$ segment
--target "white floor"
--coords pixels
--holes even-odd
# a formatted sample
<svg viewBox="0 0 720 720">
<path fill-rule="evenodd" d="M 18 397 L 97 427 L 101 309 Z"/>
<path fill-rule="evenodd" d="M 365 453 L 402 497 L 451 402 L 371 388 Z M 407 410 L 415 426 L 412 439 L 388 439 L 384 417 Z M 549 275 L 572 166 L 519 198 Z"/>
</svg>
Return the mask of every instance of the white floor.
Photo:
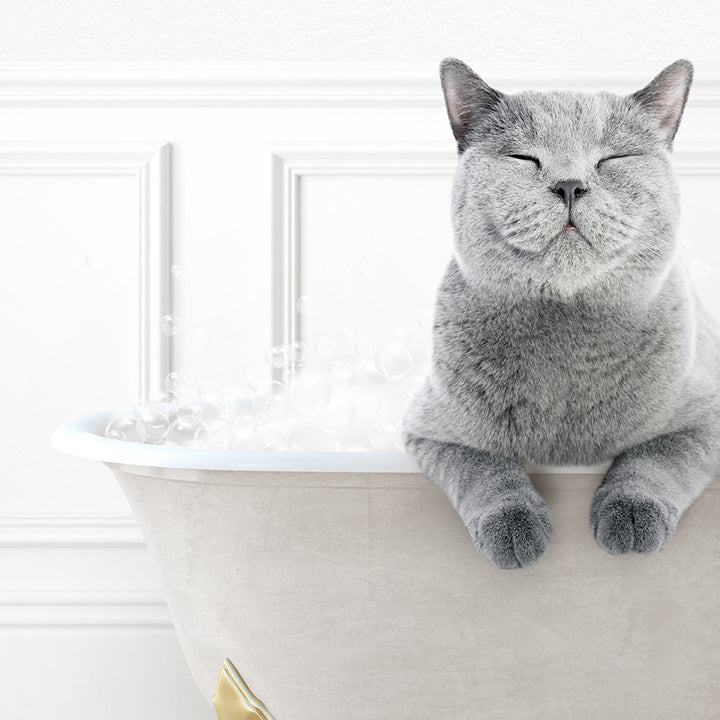
<svg viewBox="0 0 720 720">
<path fill-rule="evenodd" d="M 172 629 L 104 630 L 73 630 L 36 631 L 6 630 L 0 636 L 0 718 L 11 720 L 218 720 L 211 704 L 201 696 L 186 664 Z"/>
</svg>

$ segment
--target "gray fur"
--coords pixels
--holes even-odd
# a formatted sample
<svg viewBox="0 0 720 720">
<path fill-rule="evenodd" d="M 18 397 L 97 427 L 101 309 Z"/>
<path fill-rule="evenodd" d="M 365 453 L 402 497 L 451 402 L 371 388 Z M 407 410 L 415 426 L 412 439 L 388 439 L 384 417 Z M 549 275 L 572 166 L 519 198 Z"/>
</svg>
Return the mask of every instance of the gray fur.
<svg viewBox="0 0 720 720">
<path fill-rule="evenodd" d="M 653 552 L 664 546 L 682 513 L 720 470 L 720 333 L 695 296 L 677 249 L 679 194 L 671 164 L 672 145 L 692 81 L 692 64 L 682 59 L 664 69 L 647 87 L 627 97 L 608 93 L 524 92 L 509 96 L 489 87 L 463 63 L 450 57 L 441 64 L 442 86 L 459 156 L 452 198 L 454 251 L 437 293 L 433 332 L 433 353 L 429 376 L 409 405 L 402 424 L 402 441 L 428 478 L 442 487 L 465 523 L 477 547 L 501 568 L 530 565 L 542 555 L 552 534 L 548 510 L 523 468 L 526 463 L 587 465 L 613 461 L 591 504 L 590 525 L 597 542 L 610 553 Z M 570 205 L 551 187 L 569 178 L 581 181 L 587 190 Z M 570 219 L 580 232 L 560 232 Z"/>
</svg>

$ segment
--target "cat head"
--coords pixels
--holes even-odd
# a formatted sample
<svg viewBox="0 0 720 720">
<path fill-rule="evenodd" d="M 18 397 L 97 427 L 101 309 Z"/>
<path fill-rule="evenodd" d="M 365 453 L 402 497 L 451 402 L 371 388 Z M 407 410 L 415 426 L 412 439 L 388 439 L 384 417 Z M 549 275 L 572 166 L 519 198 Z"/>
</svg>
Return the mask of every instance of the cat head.
<svg viewBox="0 0 720 720">
<path fill-rule="evenodd" d="M 676 252 L 675 232 L 679 215 L 679 195 L 671 163 L 672 146 L 688 95 L 694 69 L 688 60 L 679 60 L 667 67 L 645 87 L 625 97 L 607 92 L 585 93 L 570 91 L 503 93 L 490 87 L 463 62 L 449 57 L 440 64 L 440 77 L 450 124 L 457 143 L 458 163 L 453 191 L 452 216 L 455 233 L 455 255 L 464 276 L 473 284 L 565 297 L 601 287 L 615 292 L 626 286 L 651 283 L 671 264 Z"/>
</svg>

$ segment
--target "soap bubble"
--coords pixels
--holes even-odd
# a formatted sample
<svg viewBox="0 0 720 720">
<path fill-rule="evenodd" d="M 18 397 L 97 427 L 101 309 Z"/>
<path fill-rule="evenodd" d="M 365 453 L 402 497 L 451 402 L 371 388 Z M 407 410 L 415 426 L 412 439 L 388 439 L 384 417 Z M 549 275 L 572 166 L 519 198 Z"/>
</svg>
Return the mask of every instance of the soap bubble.
<svg viewBox="0 0 720 720">
<path fill-rule="evenodd" d="M 292 439 L 288 446 L 287 450 L 303 451 L 334 452 L 338 450 L 340 446 L 337 436 L 333 433 L 322 429 L 312 424 L 297 425 L 292 434 Z"/>
<path fill-rule="evenodd" d="M 291 343 L 288 348 L 288 360 L 290 365 L 297 367 L 304 363 L 308 350 L 307 345 L 301 341 L 296 340 Z"/>
<path fill-rule="evenodd" d="M 197 431 L 202 421 L 194 416 L 189 414 L 185 414 L 177 417 L 170 423 L 166 439 L 167 442 L 180 446 L 187 446 L 193 442 Z"/>
<path fill-rule="evenodd" d="M 202 412 L 202 420 L 215 419 L 219 417 L 219 411 L 216 403 L 201 399 L 197 401 L 197 404 L 200 408 Z"/>
<path fill-rule="evenodd" d="M 336 346 L 336 358 L 352 359 L 356 354 L 356 335 L 354 329 L 351 327 L 344 327 L 341 331 L 333 334 Z"/>
<path fill-rule="evenodd" d="M 406 343 L 396 339 L 385 344 L 377 350 L 375 357 L 375 361 L 377 368 L 384 372 L 391 380 L 402 377 L 408 373 L 412 366 L 412 357 Z"/>
<path fill-rule="evenodd" d="M 315 352 L 320 359 L 326 359 L 331 357 L 335 351 L 336 345 L 334 338 L 326 335 L 321 335 L 315 340 L 313 345 Z"/>
<path fill-rule="evenodd" d="M 199 351 L 207 350 L 211 344 L 210 332 L 204 328 L 194 328 L 189 335 L 189 345 L 192 350 Z"/>
<path fill-rule="evenodd" d="M 239 415 L 253 413 L 255 409 L 255 405 L 253 399 L 249 397 L 245 389 L 239 386 L 233 386 L 223 391 L 218 400 L 218 411 L 221 418 L 228 420 L 232 420 Z"/>
<path fill-rule="evenodd" d="M 198 424 L 204 419 L 205 411 L 202 403 L 195 401 L 190 401 L 179 406 L 176 412 L 176 416 L 177 418 L 188 416 L 194 419 L 194 421 Z"/>
<path fill-rule="evenodd" d="M 104 436 L 109 439 L 128 441 L 138 441 L 139 439 L 136 429 L 136 417 L 128 414 L 121 413 L 114 416 L 107 424 L 105 429 Z"/>
<path fill-rule="evenodd" d="M 273 394 L 279 394 L 284 393 L 286 389 L 285 385 L 283 381 L 273 380 L 269 385 L 267 392 L 268 395 Z"/>
<path fill-rule="evenodd" d="M 290 436 L 290 431 L 286 426 L 280 423 L 265 423 L 260 431 L 263 442 L 264 448 L 270 450 L 282 450 L 286 449 Z"/>
<path fill-rule="evenodd" d="M 355 346 L 355 351 L 358 356 L 365 359 L 369 359 L 373 358 L 377 350 L 375 342 L 371 338 L 364 336 L 357 338 Z"/>
<path fill-rule="evenodd" d="M 231 447 L 233 439 L 233 426 L 223 419 L 217 418 L 203 421 L 196 429 L 194 437 L 194 442 L 198 447 L 207 448 L 227 449 Z"/>
<path fill-rule="evenodd" d="M 425 382 L 426 376 L 418 373 L 409 374 L 405 379 L 405 389 L 407 396 L 411 398 L 415 396 Z"/>
<path fill-rule="evenodd" d="M 156 407 L 150 405 L 141 411 L 136 422 L 136 429 L 141 442 L 158 444 L 162 442 L 166 436 L 169 428 L 169 421 L 167 413 Z"/>
<path fill-rule="evenodd" d="M 388 378 L 372 364 L 368 363 L 359 363 L 352 369 L 351 381 L 351 385 L 358 388 L 379 389 L 383 389 L 388 382 Z"/>
<path fill-rule="evenodd" d="M 352 381 L 353 368 L 347 361 L 340 359 L 335 359 L 330 364 L 330 369 L 333 385 L 337 387 L 348 387 Z"/>
<path fill-rule="evenodd" d="M 133 404 L 133 408 L 136 413 L 140 412 L 149 405 L 149 400 L 145 397 L 139 397 L 134 400 Z"/>
<path fill-rule="evenodd" d="M 330 431 L 334 430 L 338 431 L 350 428 L 355 420 L 356 414 L 355 408 L 352 401 L 348 397 L 333 396 L 327 405 L 320 410 L 318 416 L 318 424 L 320 428 Z"/>
<path fill-rule="evenodd" d="M 284 374 L 284 381 L 290 386 L 293 380 L 304 372 L 305 368 L 305 363 L 298 363 L 297 365 L 287 368 Z"/>
<path fill-rule="evenodd" d="M 270 393 L 273 387 L 272 383 L 274 382 L 270 374 L 267 370 L 252 369 L 246 375 L 246 382 L 250 390 L 257 395 L 264 395 Z"/>
<path fill-rule="evenodd" d="M 270 418 L 277 420 L 285 416 L 289 409 L 289 401 L 287 395 L 283 392 L 275 392 L 266 398 L 264 405 L 265 410 Z"/>
<path fill-rule="evenodd" d="M 237 417 L 233 422 L 232 426 L 233 438 L 233 446 L 239 449 L 255 450 L 259 449 L 256 437 L 256 426 L 255 417 L 248 415 Z"/>
<path fill-rule="evenodd" d="M 278 345 L 269 349 L 266 354 L 265 358 L 268 365 L 273 368 L 283 368 L 287 366 L 289 361 L 289 354 L 287 345 Z"/>
<path fill-rule="evenodd" d="M 387 381 L 386 376 L 373 367 L 366 365 L 358 365 L 352 372 L 351 384 L 353 399 L 358 417 L 364 419 L 369 419 L 375 416 L 380 410 L 382 392 Z"/>
<path fill-rule="evenodd" d="M 159 389 L 149 393 L 147 397 L 147 405 L 153 407 L 157 406 L 169 415 L 175 411 L 179 405 L 195 400 L 195 395 L 186 390 L 178 389 L 177 392 L 165 389 Z"/>
<path fill-rule="evenodd" d="M 407 390 L 407 386 L 404 378 L 398 378 L 387 383 L 381 394 L 381 411 L 384 417 L 399 417 L 403 415 L 408 405 L 409 401 Z"/>
<path fill-rule="evenodd" d="M 314 372 L 305 372 L 292 379 L 290 390 L 290 399 L 293 406 L 302 413 L 313 414 L 328 403 L 331 393 L 330 384 L 325 374 Z"/>
<path fill-rule="evenodd" d="M 381 394 L 377 389 L 373 389 L 361 392 L 355 391 L 353 396 L 353 400 L 356 412 L 356 415 L 361 422 L 365 423 L 377 416 L 380 411 L 381 405 Z"/>
<path fill-rule="evenodd" d="M 174 392 L 162 388 L 160 389 L 154 390 L 148 393 L 147 400 L 147 405 L 159 405 L 157 404 L 171 405 L 177 402 L 177 397 Z"/>
<path fill-rule="evenodd" d="M 427 368 L 426 352 L 432 349 L 432 338 L 425 334 L 418 332 L 414 332 L 411 336 L 408 347 L 412 357 L 412 372 L 424 374 Z"/>
<path fill-rule="evenodd" d="M 303 295 L 296 300 L 296 309 L 299 314 L 306 316 L 313 316 L 317 314 L 319 308 L 319 304 L 316 298 L 310 295 Z"/>
<path fill-rule="evenodd" d="M 194 380 L 189 376 L 179 372 L 173 371 L 167 375 L 164 381 L 164 397 L 160 402 L 168 402 L 185 403 L 190 402 L 195 399 L 197 393 L 194 384 Z M 152 396 L 148 399 L 155 402 Z"/>
<path fill-rule="evenodd" d="M 364 452 L 368 453 L 372 451 L 365 446 L 354 444 L 347 444 L 342 446 L 341 444 L 340 451 L 345 452 Z"/>
<path fill-rule="evenodd" d="M 382 422 L 378 422 L 370 428 L 369 436 L 372 447 L 376 450 L 382 452 L 395 452 L 397 448 L 398 427 L 394 423 Z"/>
<path fill-rule="evenodd" d="M 160 329 L 162 333 L 167 336 L 171 336 L 176 335 L 180 327 L 180 322 L 176 315 L 170 314 L 165 314 L 160 321 Z"/>
<path fill-rule="evenodd" d="M 204 381 L 198 385 L 192 377 L 176 370 L 167 375 L 160 389 L 135 402 L 136 416 L 126 413 L 124 418 L 113 418 L 106 428 L 107 437 L 187 447 L 249 450 L 334 452 L 403 452 L 400 434 L 400 421 L 409 401 L 427 380 L 424 363 L 418 358 L 427 348 L 427 339 L 404 327 L 386 332 L 384 344 L 378 345 L 368 336 L 357 337 L 352 328 L 346 327 L 339 331 L 317 337 L 310 349 L 300 340 L 270 349 L 263 364 L 248 371 L 240 384 L 222 388 L 216 382 Z M 281 369 L 284 382 L 272 378 Z"/>
<path fill-rule="evenodd" d="M 176 371 L 171 371 L 166 377 L 164 381 L 164 387 L 168 390 L 179 394 L 180 391 L 191 388 L 194 383 L 191 377 L 183 373 Z"/>
<path fill-rule="evenodd" d="M 391 343 L 395 343 L 407 346 L 410 341 L 411 333 L 407 327 L 397 327 L 387 331 L 385 335 L 386 342 Z"/>
</svg>

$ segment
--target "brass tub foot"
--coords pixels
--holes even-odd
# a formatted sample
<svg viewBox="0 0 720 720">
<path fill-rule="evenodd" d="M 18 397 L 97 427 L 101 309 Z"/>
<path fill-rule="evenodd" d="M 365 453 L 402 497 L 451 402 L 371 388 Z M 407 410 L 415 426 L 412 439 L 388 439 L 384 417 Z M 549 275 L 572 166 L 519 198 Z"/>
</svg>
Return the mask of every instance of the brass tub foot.
<svg viewBox="0 0 720 720">
<path fill-rule="evenodd" d="M 230 660 L 227 658 L 219 674 L 216 690 L 213 696 L 212 701 L 219 720 L 275 720 L 262 702 L 254 696 Z"/>
</svg>

